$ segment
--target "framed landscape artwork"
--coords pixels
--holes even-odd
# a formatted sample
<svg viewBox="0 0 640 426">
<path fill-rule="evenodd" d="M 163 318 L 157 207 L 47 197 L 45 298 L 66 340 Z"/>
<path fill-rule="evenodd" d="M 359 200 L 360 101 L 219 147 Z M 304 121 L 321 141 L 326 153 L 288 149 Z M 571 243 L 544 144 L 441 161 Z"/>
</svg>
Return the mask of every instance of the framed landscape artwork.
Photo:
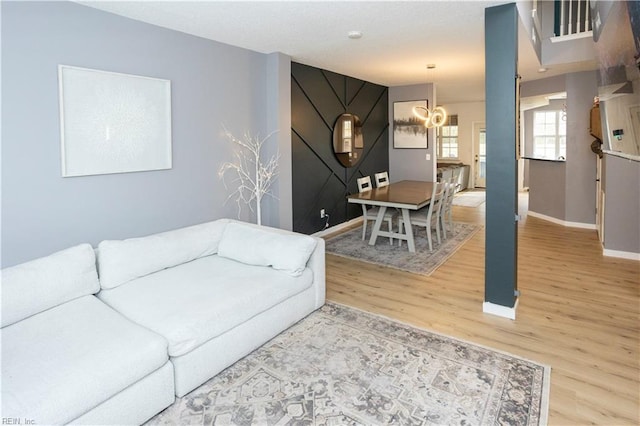
<svg viewBox="0 0 640 426">
<path fill-rule="evenodd" d="M 424 126 L 424 122 L 413 114 L 413 108 L 417 106 L 428 108 L 428 100 L 415 100 L 413 101 L 408 101 L 394 102 L 393 109 L 393 144 L 394 148 L 428 148 L 428 129 Z"/>
</svg>

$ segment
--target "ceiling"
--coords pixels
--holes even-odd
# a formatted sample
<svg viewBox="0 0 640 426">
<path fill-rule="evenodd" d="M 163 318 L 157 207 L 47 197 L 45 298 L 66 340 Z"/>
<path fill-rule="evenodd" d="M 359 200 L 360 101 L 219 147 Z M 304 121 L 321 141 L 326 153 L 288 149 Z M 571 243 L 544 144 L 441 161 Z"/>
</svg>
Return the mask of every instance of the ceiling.
<svg viewBox="0 0 640 426">
<path fill-rule="evenodd" d="M 484 100 L 484 8 L 510 2 L 500 1 L 215 1 L 90 1 L 77 2 L 105 11 L 205 38 L 263 53 L 281 52 L 291 57 L 293 61 L 332 71 L 386 86 L 399 86 L 432 82 L 436 84 L 438 103 L 467 102 Z M 556 65 L 544 74 L 537 73 L 540 65 L 522 27 L 519 54 L 519 72 L 525 81 L 576 71 L 596 68 L 593 64 L 578 64 Z M 353 30 L 363 32 L 360 39 L 350 39 L 347 34 Z M 435 63 L 437 69 L 427 70 L 426 64 Z"/>
</svg>

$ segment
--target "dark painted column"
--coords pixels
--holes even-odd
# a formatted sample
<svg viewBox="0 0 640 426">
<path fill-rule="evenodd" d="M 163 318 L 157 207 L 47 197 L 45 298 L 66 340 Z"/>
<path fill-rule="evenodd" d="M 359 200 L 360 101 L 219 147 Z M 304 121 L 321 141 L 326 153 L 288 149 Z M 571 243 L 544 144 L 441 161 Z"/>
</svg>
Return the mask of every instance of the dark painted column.
<svg viewBox="0 0 640 426">
<path fill-rule="evenodd" d="M 517 161 L 516 157 L 517 137 L 517 108 L 516 104 L 518 80 L 517 75 L 518 16 L 515 2 L 485 9 L 485 63 L 487 162 L 485 284 L 485 301 L 506 308 L 514 308 L 516 301 L 517 277 L 517 226 L 515 218 L 517 213 Z M 485 312 L 490 312 L 485 306 Z"/>
</svg>

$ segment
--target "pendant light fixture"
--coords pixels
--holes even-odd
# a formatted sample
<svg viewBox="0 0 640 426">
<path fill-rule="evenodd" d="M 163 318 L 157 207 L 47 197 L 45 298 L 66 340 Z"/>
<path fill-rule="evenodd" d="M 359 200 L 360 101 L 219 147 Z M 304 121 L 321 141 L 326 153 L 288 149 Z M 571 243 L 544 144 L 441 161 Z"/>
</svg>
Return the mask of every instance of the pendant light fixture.
<svg viewBox="0 0 640 426">
<path fill-rule="evenodd" d="M 447 119 L 447 115 L 446 110 L 442 107 L 438 106 L 432 109 L 426 108 L 421 106 L 417 106 L 413 108 L 413 114 L 417 117 L 424 121 L 424 125 L 428 128 L 437 127 L 444 125 Z M 435 69 L 436 65 L 434 64 L 428 64 L 427 67 L 428 70 Z"/>
</svg>

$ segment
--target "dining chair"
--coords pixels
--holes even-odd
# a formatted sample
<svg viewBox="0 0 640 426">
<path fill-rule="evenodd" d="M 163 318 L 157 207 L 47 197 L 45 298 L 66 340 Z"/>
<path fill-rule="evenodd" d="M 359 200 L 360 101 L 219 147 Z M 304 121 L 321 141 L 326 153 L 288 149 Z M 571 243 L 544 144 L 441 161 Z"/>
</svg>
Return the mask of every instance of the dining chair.
<svg viewBox="0 0 640 426">
<path fill-rule="evenodd" d="M 381 172 L 374 175 L 376 183 L 376 187 L 382 187 L 387 186 L 389 185 L 389 181 L 388 172 L 384 171 L 386 172 Z"/>
<path fill-rule="evenodd" d="M 383 172 L 377 173 L 374 175 L 376 183 L 376 188 L 385 187 L 389 185 L 389 180 L 388 173 L 389 172 L 385 171 Z M 395 211 L 397 215 L 401 214 L 401 210 L 395 207 Z"/>
<path fill-rule="evenodd" d="M 440 217 L 445 185 L 445 182 L 434 182 L 431 198 L 428 207 L 410 213 L 410 223 L 408 224 L 410 228 L 407 232 L 413 232 L 412 225 L 424 226 L 426 230 L 429 249 L 430 253 L 433 251 L 432 234 L 432 228 L 435 228 L 438 244 L 441 244 L 440 231 Z M 398 224 L 400 233 L 403 233 L 403 227 L 408 226 L 404 222 L 403 218 L 399 216 Z M 403 240 L 399 240 L 399 244 L 400 246 Z"/>
<path fill-rule="evenodd" d="M 454 233 L 453 218 L 452 211 L 453 201 L 457 188 L 457 180 L 455 176 L 452 176 L 448 182 L 444 182 L 445 187 L 443 197 L 440 215 L 440 224 L 442 231 L 443 238 L 447 240 L 447 226 L 453 236 Z"/>
<path fill-rule="evenodd" d="M 379 210 L 378 206 L 370 206 L 362 204 L 363 216 L 363 222 L 362 239 L 365 240 L 366 232 L 367 222 L 376 220 Z M 372 185 L 370 175 L 357 179 L 358 190 L 360 193 L 368 191 L 372 189 Z M 396 215 L 396 212 L 387 210 L 385 213 L 384 218 L 388 225 L 388 231 L 392 233 L 393 227 L 393 221 Z M 393 238 L 389 237 L 390 244 L 393 244 Z"/>
<path fill-rule="evenodd" d="M 453 171 L 453 175 L 452 177 L 454 182 L 455 188 L 454 194 L 460 190 L 461 186 L 460 181 L 460 177 L 462 173 L 463 168 L 461 167 L 456 167 Z"/>
</svg>

